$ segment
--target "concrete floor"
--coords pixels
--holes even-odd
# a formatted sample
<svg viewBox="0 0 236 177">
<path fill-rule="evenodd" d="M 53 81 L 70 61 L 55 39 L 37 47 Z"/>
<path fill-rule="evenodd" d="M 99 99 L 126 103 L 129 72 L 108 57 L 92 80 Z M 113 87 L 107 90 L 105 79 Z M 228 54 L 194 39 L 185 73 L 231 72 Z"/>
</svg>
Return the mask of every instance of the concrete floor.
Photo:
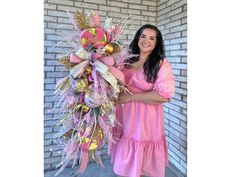
<svg viewBox="0 0 236 177">
<path fill-rule="evenodd" d="M 83 172 L 85 173 L 80 175 L 76 174 L 76 169 L 77 171 L 78 167 L 73 169 L 69 168 L 67 168 L 60 174 L 56 177 L 117 177 L 114 173 L 112 169 L 112 165 L 110 164 L 110 160 L 104 160 L 103 163 L 105 167 L 106 168 L 103 168 L 99 166 L 95 163 L 90 163 L 87 168 L 85 172 Z M 175 174 L 168 168 L 167 167 L 165 177 L 180 177 L 179 175 Z M 52 170 L 54 171 L 49 171 L 45 172 L 44 177 L 54 177 L 55 173 L 56 175 L 57 170 Z"/>
</svg>

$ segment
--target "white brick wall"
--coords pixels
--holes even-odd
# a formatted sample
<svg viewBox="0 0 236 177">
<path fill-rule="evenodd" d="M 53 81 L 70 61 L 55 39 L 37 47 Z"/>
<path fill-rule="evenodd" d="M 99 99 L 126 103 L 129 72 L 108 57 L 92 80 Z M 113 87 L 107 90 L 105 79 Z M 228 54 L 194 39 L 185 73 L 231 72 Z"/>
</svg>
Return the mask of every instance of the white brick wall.
<svg viewBox="0 0 236 177">
<path fill-rule="evenodd" d="M 167 140 L 169 145 L 169 160 L 186 175 L 186 161 L 187 157 L 186 152 L 186 139 L 187 133 L 186 128 L 187 120 L 186 116 L 187 108 L 186 104 L 187 92 L 186 88 L 187 84 L 186 81 L 187 59 L 186 54 L 187 32 L 187 15 L 186 10 L 187 8 L 185 0 L 135 0 L 101 0 L 97 1 L 89 0 L 44 0 L 44 9 L 45 43 L 44 41 L 45 53 L 44 58 L 45 62 L 44 95 L 45 95 L 44 104 L 44 152 L 44 166 L 45 170 L 52 170 L 60 161 L 60 149 L 50 139 L 54 133 L 58 131 L 54 126 L 57 120 L 53 120 L 53 113 L 50 111 L 55 104 L 53 94 L 56 82 L 58 79 L 63 77 L 67 74 L 57 60 L 58 55 L 69 50 L 71 47 L 64 43 L 60 44 L 60 48 L 52 48 L 56 43 L 63 39 L 57 33 L 68 33 L 73 29 L 67 14 L 67 10 L 72 13 L 78 10 L 84 13 L 91 10 L 97 11 L 104 21 L 105 16 L 113 17 L 114 22 L 120 22 L 121 18 L 132 14 L 134 18 L 127 27 L 128 33 L 123 38 L 127 46 L 131 41 L 134 34 L 139 27 L 144 24 L 149 23 L 156 25 L 162 32 L 165 40 L 167 57 L 172 64 L 176 80 L 176 93 L 173 99 L 172 103 L 167 103 L 165 107 L 165 123 L 167 136 Z M 101 151 L 103 159 L 108 157 L 106 154 L 107 147 L 104 147 Z"/>
<path fill-rule="evenodd" d="M 187 117 L 186 113 L 187 109 L 187 105 L 186 101 L 187 95 L 187 47 L 187 19 L 187 7 L 186 0 L 158 0 L 157 11 L 157 25 L 163 33 L 164 40 L 166 45 L 166 51 L 167 57 L 172 64 L 176 80 L 176 92 L 172 102 L 165 105 L 165 126 L 167 135 L 167 139 L 169 148 L 169 158 L 170 162 L 174 164 L 180 171 L 186 175 L 187 171 Z"/>
</svg>

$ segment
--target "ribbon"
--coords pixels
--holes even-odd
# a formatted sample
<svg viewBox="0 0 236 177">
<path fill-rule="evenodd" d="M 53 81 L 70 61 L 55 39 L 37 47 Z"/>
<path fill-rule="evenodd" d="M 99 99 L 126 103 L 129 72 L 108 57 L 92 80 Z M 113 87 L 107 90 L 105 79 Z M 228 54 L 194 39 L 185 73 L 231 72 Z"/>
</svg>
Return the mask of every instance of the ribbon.
<svg viewBox="0 0 236 177">
<path fill-rule="evenodd" d="M 89 63 L 88 59 L 87 61 L 86 59 L 85 61 L 83 61 L 79 63 L 70 70 L 70 75 L 73 76 L 71 77 L 75 79 L 76 77 L 79 78 L 81 77 L 84 72 L 86 68 Z"/>
<path fill-rule="evenodd" d="M 101 62 L 97 60 L 92 64 L 97 71 L 101 73 L 100 74 L 106 81 L 110 83 L 113 88 L 115 93 L 118 93 L 119 92 L 119 88 L 117 84 L 117 79 L 113 76 L 111 72 L 109 72 L 109 67 Z M 95 82 L 95 79 L 94 80 Z"/>
<path fill-rule="evenodd" d="M 77 172 L 77 173 L 81 173 L 82 174 L 85 170 L 87 167 L 89 160 L 89 156 L 88 151 L 85 151 L 81 149 L 81 155 L 80 162 L 80 166 Z"/>
<path fill-rule="evenodd" d="M 89 59 L 90 55 L 87 51 L 82 48 L 81 48 L 74 54 L 77 56 L 82 59 L 87 60 Z"/>
<path fill-rule="evenodd" d="M 112 66 L 111 67 L 110 65 L 109 70 L 113 75 L 113 76 L 123 83 L 125 82 L 125 78 L 123 73 L 119 70 L 116 68 Z"/>
<path fill-rule="evenodd" d="M 73 53 L 71 53 L 70 56 L 70 62 L 73 63 L 79 63 L 83 60 L 82 59 L 78 57 L 78 56 Z"/>
<path fill-rule="evenodd" d="M 113 66 L 114 64 L 114 58 L 111 56 L 107 56 L 109 57 L 104 57 L 100 59 L 103 63 L 109 67 L 109 71 L 113 74 L 113 76 L 119 80 L 123 83 L 124 83 L 124 74 L 119 70 Z"/>
<path fill-rule="evenodd" d="M 97 79 L 96 66 L 92 71 L 92 76 L 94 80 L 93 79 L 94 83 L 94 93 L 96 99 L 98 96 L 98 83 Z"/>
</svg>

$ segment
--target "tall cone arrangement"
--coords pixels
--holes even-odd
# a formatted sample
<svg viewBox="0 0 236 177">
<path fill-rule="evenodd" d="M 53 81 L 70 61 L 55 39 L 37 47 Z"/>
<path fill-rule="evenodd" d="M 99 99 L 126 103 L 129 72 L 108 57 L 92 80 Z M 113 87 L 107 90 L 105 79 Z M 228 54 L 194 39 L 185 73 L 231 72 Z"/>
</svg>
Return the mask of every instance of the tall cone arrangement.
<svg viewBox="0 0 236 177">
<path fill-rule="evenodd" d="M 62 160 L 58 167 L 59 169 L 56 175 L 62 172 L 67 165 L 72 161 L 72 168 L 79 163 L 78 173 L 83 173 L 88 165 L 90 155 L 99 165 L 103 166 L 102 161 L 97 151 L 108 141 L 115 141 L 112 136 L 112 127 L 116 126 L 118 122 L 116 118 L 115 105 L 119 93 L 127 90 L 124 84 L 124 76 L 120 69 L 122 69 L 124 60 L 132 56 L 127 47 L 125 47 L 119 39 L 122 34 L 122 29 L 125 23 L 117 24 L 112 24 L 111 18 L 106 18 L 103 27 L 101 24 L 99 15 L 93 12 L 85 15 L 77 11 L 71 19 L 74 29 L 74 34 L 66 36 L 65 40 L 74 45 L 73 50 L 62 56 L 59 60 L 66 68 L 69 74 L 58 81 L 55 89 L 56 101 L 57 103 L 54 109 L 58 116 L 59 122 L 57 125 L 61 130 L 54 136 L 54 140 L 58 143 L 58 146 L 63 146 Z"/>
</svg>

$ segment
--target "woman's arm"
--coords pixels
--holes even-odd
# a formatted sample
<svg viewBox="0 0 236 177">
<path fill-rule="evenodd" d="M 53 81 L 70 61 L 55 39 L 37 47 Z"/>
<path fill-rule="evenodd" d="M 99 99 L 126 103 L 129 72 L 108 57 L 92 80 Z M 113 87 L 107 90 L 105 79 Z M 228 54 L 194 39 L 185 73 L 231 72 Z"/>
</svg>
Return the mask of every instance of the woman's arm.
<svg viewBox="0 0 236 177">
<path fill-rule="evenodd" d="M 166 98 L 165 98 L 157 93 L 156 91 L 147 91 L 149 92 L 145 92 L 129 94 L 121 93 L 119 96 L 119 101 L 117 101 L 121 104 L 126 103 L 131 101 L 135 101 L 149 104 L 157 104 L 167 102 L 170 100 Z"/>
</svg>

